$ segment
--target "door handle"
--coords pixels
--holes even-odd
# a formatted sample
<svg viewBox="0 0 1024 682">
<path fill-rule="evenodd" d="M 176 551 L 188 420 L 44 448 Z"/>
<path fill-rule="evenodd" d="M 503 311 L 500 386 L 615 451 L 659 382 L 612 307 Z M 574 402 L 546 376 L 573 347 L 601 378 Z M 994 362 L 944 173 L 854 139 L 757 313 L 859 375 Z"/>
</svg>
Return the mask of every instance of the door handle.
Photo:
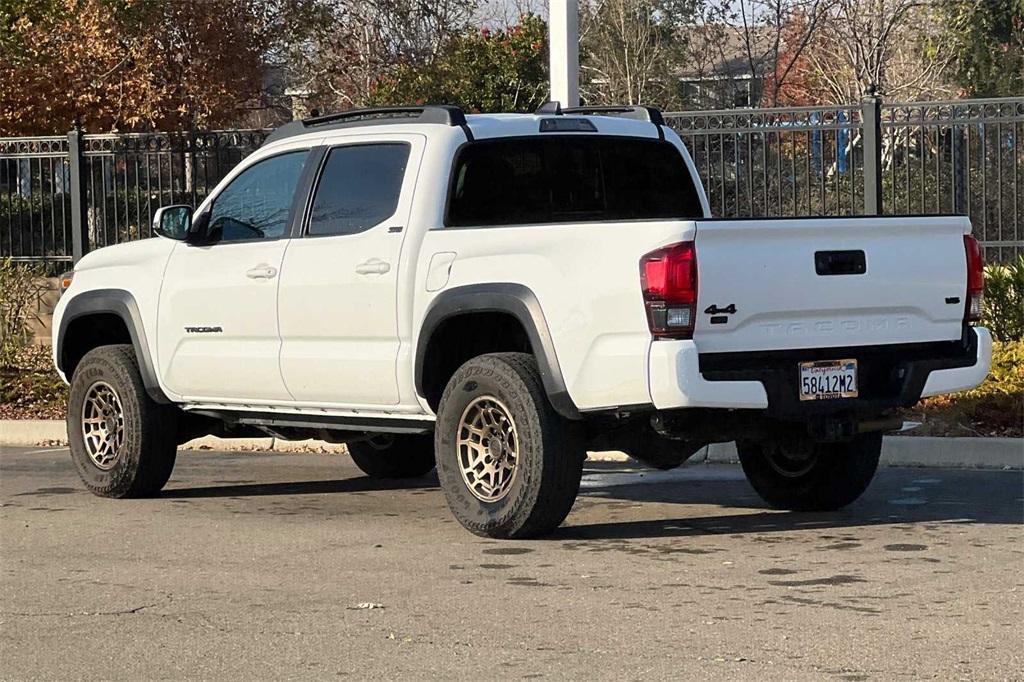
<svg viewBox="0 0 1024 682">
<path fill-rule="evenodd" d="M 355 271 L 359 274 L 384 274 L 390 271 L 390 264 L 378 258 L 372 258 L 359 264 L 355 267 Z"/>
<path fill-rule="evenodd" d="M 277 275 L 277 269 L 266 264 L 260 264 L 246 272 L 246 276 L 251 279 L 271 279 Z"/>
</svg>

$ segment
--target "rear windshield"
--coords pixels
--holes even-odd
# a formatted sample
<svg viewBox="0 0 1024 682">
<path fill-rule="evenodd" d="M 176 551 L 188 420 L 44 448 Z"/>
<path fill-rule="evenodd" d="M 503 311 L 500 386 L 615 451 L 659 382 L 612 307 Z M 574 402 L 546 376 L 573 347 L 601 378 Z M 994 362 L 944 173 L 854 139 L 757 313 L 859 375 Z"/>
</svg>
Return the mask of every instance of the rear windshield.
<svg viewBox="0 0 1024 682">
<path fill-rule="evenodd" d="M 475 142 L 465 146 L 457 156 L 451 185 L 446 225 L 456 227 L 595 221 L 613 221 L 698 218 L 703 216 L 696 186 L 678 149 L 666 141 L 619 137 L 577 137 L 524 137 Z"/>
</svg>

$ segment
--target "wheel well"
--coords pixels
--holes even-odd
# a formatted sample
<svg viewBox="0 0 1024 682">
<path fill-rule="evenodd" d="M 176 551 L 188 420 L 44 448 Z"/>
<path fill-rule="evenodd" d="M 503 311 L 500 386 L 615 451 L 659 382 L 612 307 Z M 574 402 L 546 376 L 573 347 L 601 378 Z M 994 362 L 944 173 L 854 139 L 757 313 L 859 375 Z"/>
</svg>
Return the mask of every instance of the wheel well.
<svg viewBox="0 0 1024 682">
<path fill-rule="evenodd" d="M 436 411 L 447 382 L 459 367 L 471 358 L 487 353 L 500 352 L 532 352 L 528 335 L 522 323 L 511 313 L 488 311 L 459 314 L 443 320 L 431 334 L 423 360 L 422 388 L 429 405 Z"/>
<path fill-rule="evenodd" d="M 62 339 L 60 353 L 61 367 L 69 381 L 82 358 L 90 351 L 101 346 L 119 344 L 132 344 L 132 339 L 126 324 L 119 315 L 112 313 L 95 313 L 76 318 L 69 323 Z"/>
</svg>

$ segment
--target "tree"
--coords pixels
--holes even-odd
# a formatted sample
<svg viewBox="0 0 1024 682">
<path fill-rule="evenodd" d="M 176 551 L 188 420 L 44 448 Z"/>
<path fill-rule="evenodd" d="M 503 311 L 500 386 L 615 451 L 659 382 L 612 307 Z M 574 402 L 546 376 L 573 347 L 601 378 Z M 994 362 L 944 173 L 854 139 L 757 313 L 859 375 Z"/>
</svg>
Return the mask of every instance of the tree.
<svg viewBox="0 0 1024 682">
<path fill-rule="evenodd" d="M 546 24 L 536 16 L 528 15 L 506 30 L 498 29 L 468 30 L 445 43 L 431 62 L 422 66 L 411 61 L 406 61 L 378 82 L 369 100 L 374 104 L 445 103 L 458 105 L 475 112 L 532 111 L 546 100 L 548 92 Z"/>
<path fill-rule="evenodd" d="M 794 93 L 787 94 L 787 84 L 798 74 L 806 49 L 820 33 L 821 24 L 834 0 L 711 0 L 703 6 L 699 26 L 694 29 L 687 59 L 692 77 L 719 83 L 748 84 L 751 103 L 760 100 L 764 106 L 775 106 L 785 103 Z M 763 85 L 759 93 L 756 84 L 761 81 Z"/>
<path fill-rule="evenodd" d="M 145 74 L 143 86 L 146 101 L 152 109 L 148 119 L 141 116 L 128 119 L 129 125 L 145 122 L 165 129 L 179 129 L 194 126 L 210 127 L 230 123 L 237 117 L 240 106 L 257 95 L 261 86 L 262 56 L 269 41 L 262 4 L 257 0 L 206 0 L 200 3 L 184 3 L 171 0 L 141 2 L 132 17 L 134 25 L 125 25 L 127 35 L 139 36 L 138 55 Z"/>
<path fill-rule="evenodd" d="M 969 97 L 1019 96 L 1024 90 L 1024 0 L 950 0 L 945 7 L 948 29 L 943 38 L 952 44 L 956 57 L 953 77 Z"/>
<path fill-rule="evenodd" d="M 66 131 L 76 118 L 92 132 L 158 127 L 171 128 L 191 125 L 215 125 L 233 120 L 240 103 L 255 95 L 260 86 L 260 57 L 266 46 L 266 5 L 256 0 L 208 0 L 198 3 L 183 3 L 171 0 L 28 0 L 8 6 L 0 18 L 5 30 L 0 46 L 0 132 L 15 134 L 40 134 Z"/>
<path fill-rule="evenodd" d="M 818 80 L 815 76 L 809 52 L 814 45 L 815 31 L 808 26 L 809 20 L 803 12 L 798 12 L 788 19 L 781 32 L 781 49 L 774 67 L 765 74 L 763 93 L 763 99 L 775 106 L 808 106 L 822 103 L 818 85 Z"/>
<path fill-rule="evenodd" d="M 581 88 L 583 99 L 594 104 L 628 104 L 655 103 L 667 108 L 678 99 L 678 69 L 682 55 L 682 35 L 678 29 L 692 14 L 692 5 L 687 2 L 665 2 L 661 0 L 594 0 L 581 6 Z"/>
<path fill-rule="evenodd" d="M 293 40 L 277 56 L 277 61 L 285 71 L 292 89 L 305 94 L 311 105 L 326 111 L 360 106 L 369 102 L 378 82 L 401 67 L 410 69 L 423 68 L 436 58 L 448 42 L 466 31 L 475 7 L 474 0 L 437 0 L 433 2 L 414 0 L 312 0 L 315 4 L 314 18 L 305 25 L 308 33 Z"/>
<path fill-rule="evenodd" d="M 833 0 L 829 13 L 822 21 L 822 28 L 806 52 L 807 62 L 805 70 L 816 98 L 820 102 L 848 103 L 857 101 L 873 88 L 891 99 L 913 100 L 953 95 L 948 76 L 954 53 L 950 43 L 942 39 L 943 28 L 937 0 Z"/>
</svg>

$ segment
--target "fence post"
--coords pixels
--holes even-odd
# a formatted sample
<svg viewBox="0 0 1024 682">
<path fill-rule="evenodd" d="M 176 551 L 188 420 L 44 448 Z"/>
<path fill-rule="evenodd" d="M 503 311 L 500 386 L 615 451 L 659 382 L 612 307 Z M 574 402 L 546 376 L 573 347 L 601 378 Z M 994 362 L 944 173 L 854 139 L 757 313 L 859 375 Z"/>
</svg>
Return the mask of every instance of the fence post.
<svg viewBox="0 0 1024 682">
<path fill-rule="evenodd" d="M 73 262 L 77 263 L 89 250 L 88 224 L 85 176 L 85 161 L 83 141 L 83 132 L 77 118 L 73 129 L 67 133 L 69 163 L 72 235 L 72 250 Z"/>
<path fill-rule="evenodd" d="M 190 194 L 190 203 L 194 208 L 196 205 L 196 149 L 195 130 L 194 123 L 190 123 L 187 136 L 186 163 L 186 175 L 185 179 L 186 187 L 186 193 Z"/>
<path fill-rule="evenodd" d="M 965 198 L 968 188 L 968 176 L 967 172 L 969 159 L 964 155 L 970 151 L 964 148 L 964 135 L 963 128 L 954 124 L 951 128 L 952 191 L 953 213 L 963 215 L 967 214 Z"/>
<path fill-rule="evenodd" d="M 864 192 L 864 215 L 881 215 L 883 210 L 882 170 L 881 98 L 876 92 L 874 85 L 870 85 L 862 102 L 863 158 Z"/>
</svg>

